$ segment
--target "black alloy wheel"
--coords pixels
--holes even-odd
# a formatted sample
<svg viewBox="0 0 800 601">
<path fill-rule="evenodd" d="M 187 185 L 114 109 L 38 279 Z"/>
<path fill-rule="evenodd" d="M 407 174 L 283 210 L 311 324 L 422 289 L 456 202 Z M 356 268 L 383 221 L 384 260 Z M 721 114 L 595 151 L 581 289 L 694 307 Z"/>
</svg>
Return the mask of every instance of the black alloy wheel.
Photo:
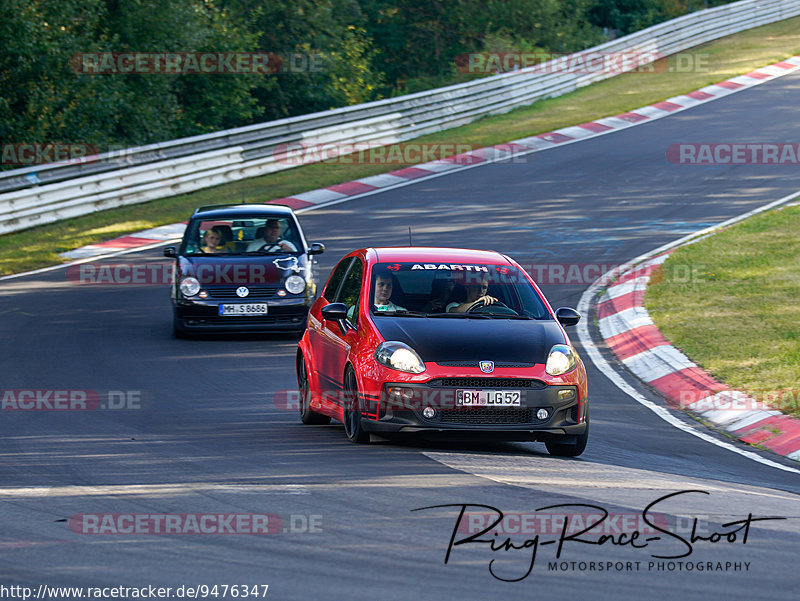
<svg viewBox="0 0 800 601">
<path fill-rule="evenodd" d="M 345 401 L 343 420 L 346 435 L 349 440 L 354 443 L 364 443 L 369 441 L 369 434 L 364 431 L 361 420 L 361 404 L 359 396 L 355 372 L 350 368 L 345 372 L 344 391 L 344 403 Z"/>
</svg>

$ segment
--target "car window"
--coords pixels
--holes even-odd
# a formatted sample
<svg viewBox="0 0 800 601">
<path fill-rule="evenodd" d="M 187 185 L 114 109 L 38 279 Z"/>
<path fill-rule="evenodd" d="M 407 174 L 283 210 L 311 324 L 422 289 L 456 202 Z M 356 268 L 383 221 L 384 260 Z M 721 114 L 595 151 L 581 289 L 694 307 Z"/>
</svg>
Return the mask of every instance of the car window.
<svg viewBox="0 0 800 601">
<path fill-rule="evenodd" d="M 362 284 L 363 267 L 360 259 L 356 257 L 345 277 L 335 301 L 346 304 L 348 311 L 348 318 L 354 325 L 358 325 L 358 306 Z"/>
<path fill-rule="evenodd" d="M 396 314 L 403 312 L 419 316 L 465 312 L 469 308 L 474 311 L 498 318 L 526 317 L 536 319 L 548 319 L 549 314 L 544 303 L 521 270 L 508 265 L 490 264 L 418 263 L 379 263 L 374 266 L 372 272 L 370 296 L 373 301 L 372 312 Z M 492 303 L 475 300 L 483 297 L 491 297 Z M 472 307 L 477 302 L 479 306 Z"/>
<path fill-rule="evenodd" d="M 339 287 L 346 273 L 349 266 L 353 259 L 351 256 L 344 259 L 337 265 L 329 279 L 322 296 L 331 302 L 333 302 Z"/>
<path fill-rule="evenodd" d="M 284 215 L 270 216 L 261 215 L 249 217 L 245 215 L 237 215 L 229 218 L 219 217 L 212 220 L 196 218 L 191 220 L 185 231 L 183 242 L 180 250 L 181 254 L 244 254 L 250 252 L 262 252 L 266 254 L 293 254 L 304 250 L 299 232 L 293 219 Z"/>
</svg>

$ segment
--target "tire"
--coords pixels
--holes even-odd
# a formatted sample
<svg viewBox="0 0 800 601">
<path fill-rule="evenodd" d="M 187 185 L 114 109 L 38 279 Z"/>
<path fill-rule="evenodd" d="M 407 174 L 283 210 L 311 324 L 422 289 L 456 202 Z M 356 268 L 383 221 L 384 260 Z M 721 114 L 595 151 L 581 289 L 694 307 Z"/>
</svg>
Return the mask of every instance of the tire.
<svg viewBox="0 0 800 601">
<path fill-rule="evenodd" d="M 583 434 L 577 436 L 575 441 L 569 443 L 554 441 L 546 441 L 545 444 L 550 455 L 565 457 L 575 457 L 581 455 L 584 451 L 587 445 L 589 433 L 589 420 L 587 414 L 586 424 L 586 428 Z"/>
<path fill-rule="evenodd" d="M 302 423 L 310 425 L 322 425 L 330 423 L 331 417 L 313 411 L 310 407 L 311 393 L 307 370 L 304 358 L 301 355 L 298 367 L 298 387 L 300 394 L 300 418 Z"/>
<path fill-rule="evenodd" d="M 359 398 L 356 378 L 355 373 L 352 369 L 348 369 L 345 374 L 344 383 L 344 398 L 345 406 L 343 410 L 343 420 L 346 437 L 352 442 L 358 444 L 369 442 L 369 435 L 363 428 L 361 420 L 360 398 Z"/>
</svg>

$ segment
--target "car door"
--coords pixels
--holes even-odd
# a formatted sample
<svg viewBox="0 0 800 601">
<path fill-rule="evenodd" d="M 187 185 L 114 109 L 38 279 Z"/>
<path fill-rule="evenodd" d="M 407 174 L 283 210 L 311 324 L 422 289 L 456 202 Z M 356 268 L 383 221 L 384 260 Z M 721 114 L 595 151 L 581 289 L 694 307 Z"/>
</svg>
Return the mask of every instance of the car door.
<svg viewBox="0 0 800 601">
<path fill-rule="evenodd" d="M 334 398 L 328 398 L 341 406 L 344 371 L 350 349 L 356 340 L 358 328 L 358 308 L 363 282 L 364 265 L 362 257 L 354 257 L 345 275 L 333 302 L 344 303 L 347 307 L 349 315 L 345 329 L 339 321 L 330 321 L 322 318 L 322 326 L 320 330 L 320 341 L 324 346 L 324 380 L 332 386 L 336 393 Z"/>
<path fill-rule="evenodd" d="M 334 399 L 338 397 L 338 380 L 332 380 L 334 362 L 332 358 L 335 351 L 331 331 L 331 324 L 326 324 L 320 313 L 320 308 L 334 301 L 353 260 L 352 255 L 341 260 L 334 269 L 319 300 L 309 316 L 308 324 L 310 349 L 313 355 L 312 377 L 317 381 L 321 398 L 324 402 L 333 394 Z"/>
</svg>

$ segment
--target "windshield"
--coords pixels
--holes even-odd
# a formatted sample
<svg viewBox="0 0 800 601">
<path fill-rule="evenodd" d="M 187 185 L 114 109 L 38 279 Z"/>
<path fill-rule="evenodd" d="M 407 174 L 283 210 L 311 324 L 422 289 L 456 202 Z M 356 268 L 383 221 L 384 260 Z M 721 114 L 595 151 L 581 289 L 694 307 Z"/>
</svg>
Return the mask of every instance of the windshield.
<svg viewBox="0 0 800 601">
<path fill-rule="evenodd" d="M 212 220 L 193 219 L 186 228 L 180 253 L 186 255 L 200 254 L 213 255 L 273 254 L 298 253 L 303 247 L 299 234 L 293 220 L 285 217 L 277 217 L 273 218 L 262 216 L 252 218 L 237 216 L 231 219 L 219 218 Z"/>
<path fill-rule="evenodd" d="M 435 264 L 405 263 L 380 263 L 373 266 L 370 295 L 373 314 L 398 315 L 413 317 L 466 318 L 550 319 L 544 303 L 526 277 L 519 269 L 505 265 Z"/>
</svg>

